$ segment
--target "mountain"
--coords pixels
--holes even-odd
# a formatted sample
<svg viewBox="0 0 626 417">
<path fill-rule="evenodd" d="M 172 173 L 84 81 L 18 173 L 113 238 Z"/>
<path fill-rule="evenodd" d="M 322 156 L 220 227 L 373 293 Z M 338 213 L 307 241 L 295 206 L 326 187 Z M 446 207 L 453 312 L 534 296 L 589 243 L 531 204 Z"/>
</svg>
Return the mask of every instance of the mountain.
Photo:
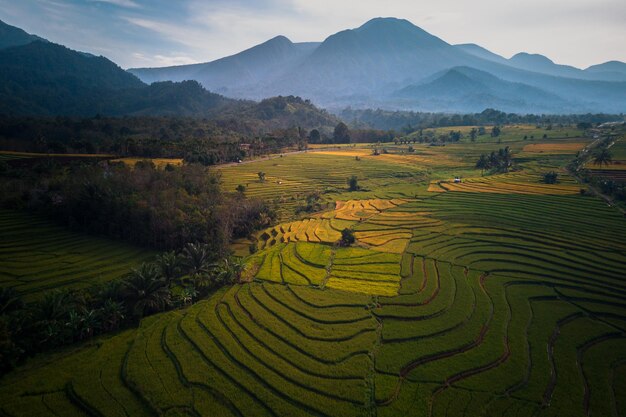
<svg viewBox="0 0 626 417">
<path fill-rule="evenodd" d="M 8 48 L 9 47 L 25 45 L 35 41 L 47 42 L 46 40 L 37 36 L 29 34 L 23 30 L 19 28 L 9 25 L 4 22 L 0 20 L 0 49 Z"/>
<path fill-rule="evenodd" d="M 192 79 L 201 82 L 207 89 L 234 97 L 263 98 L 265 94 L 246 94 L 246 92 L 253 90 L 261 83 L 266 83 L 279 77 L 284 70 L 291 68 L 299 63 L 301 59 L 315 49 L 320 43 L 294 43 L 284 36 L 278 36 L 261 44 L 235 55 L 207 63 L 178 66 L 174 67 L 142 69 L 129 69 L 128 71 L 148 83 L 167 80 L 180 81 Z"/>
<path fill-rule="evenodd" d="M 471 112 L 477 108 L 497 108 L 507 112 L 543 112 L 558 107 L 562 108 L 566 111 L 572 111 L 568 107 L 568 103 L 558 96 L 540 89 L 524 84 L 505 81 L 486 72 L 467 67 L 456 67 L 435 75 L 429 82 L 408 86 L 398 91 L 393 95 L 405 101 L 401 104 L 406 107 L 408 103 L 413 107 L 418 109 L 426 104 L 431 111 L 442 111 Z"/>
<path fill-rule="evenodd" d="M 217 108 L 235 101 L 207 91 L 195 81 L 179 83 L 166 82 L 147 85 L 106 58 L 74 51 L 63 46 L 48 42 L 35 41 L 24 45 L 0 50 L 0 114 L 17 115 L 61 115 L 92 116 L 96 114 L 113 115 L 205 115 Z"/>
<path fill-rule="evenodd" d="M 467 43 L 469 44 L 461 44 L 453 45 L 458 49 L 469 54 L 486 60 L 495 62 L 503 64 L 507 64 L 509 63 L 507 59 L 499 55 L 492 52 L 485 48 L 475 44 Z"/>
<path fill-rule="evenodd" d="M 236 55 L 208 63 L 156 69 L 134 69 L 130 71 L 144 81 L 196 79 L 210 89 L 232 97 L 255 99 L 278 95 L 296 95 L 309 98 L 318 104 L 331 109 L 339 109 L 344 107 L 435 110 L 452 110 L 469 106 L 468 111 L 482 111 L 481 104 L 488 102 L 499 103 L 511 111 L 530 111 L 554 113 L 569 112 L 626 112 L 626 83 L 622 83 L 621 72 L 612 67 L 584 70 L 569 66 L 556 64 L 545 56 L 522 53 L 507 59 L 474 44 L 452 45 L 405 20 L 392 18 L 376 18 L 355 29 L 345 30 L 330 36 L 319 44 L 296 44 L 283 37 L 278 37 Z M 415 87 L 434 82 L 455 67 L 466 70 L 453 72 L 424 92 L 434 91 L 446 81 L 461 82 L 464 76 L 469 77 L 474 88 L 484 88 L 484 97 L 463 104 L 453 103 L 447 98 L 438 100 L 433 95 L 430 100 L 401 97 L 395 93 L 403 90 L 416 92 Z M 476 73 L 468 74 L 468 68 L 492 75 L 488 80 L 481 75 L 479 85 Z M 496 95 L 498 87 L 505 91 Z M 449 107 L 443 108 L 441 103 L 449 103 Z"/>
<path fill-rule="evenodd" d="M 520 69 L 552 75 L 573 78 L 588 78 L 586 73 L 579 69 L 571 66 L 555 64 L 551 59 L 539 54 L 531 54 L 523 52 L 515 55 L 509 59 L 509 65 L 513 66 Z"/>
<path fill-rule="evenodd" d="M 602 76 L 604 79 L 612 81 L 626 81 L 626 63 L 618 61 L 609 61 L 602 64 L 594 65 L 587 68 L 585 72 L 592 74 L 595 76 Z"/>
<path fill-rule="evenodd" d="M 209 91 L 197 82 L 192 80 L 179 82 L 165 81 L 147 85 L 106 58 L 72 50 L 60 45 L 30 37 L 32 41 L 0 50 L 0 115 L 40 115 L 93 116 L 97 114 L 112 116 L 133 115 L 198 116 L 219 120 L 231 128 L 253 134 L 259 134 L 298 126 L 304 129 L 321 128 L 329 132 L 338 122 L 335 117 L 317 108 L 309 101 L 294 97 L 279 97 L 267 99 L 259 103 L 241 100 L 234 100 Z M 247 64 L 255 62 L 260 66 L 262 61 L 288 55 L 290 50 L 305 50 L 313 46 L 306 44 L 293 44 L 285 38 L 277 38 L 268 44 L 239 58 L 249 60 L 240 64 L 242 68 Z M 7 38 L 0 36 L 0 42 L 7 44 L 16 39 L 13 35 L 17 31 L 11 30 Z"/>
</svg>

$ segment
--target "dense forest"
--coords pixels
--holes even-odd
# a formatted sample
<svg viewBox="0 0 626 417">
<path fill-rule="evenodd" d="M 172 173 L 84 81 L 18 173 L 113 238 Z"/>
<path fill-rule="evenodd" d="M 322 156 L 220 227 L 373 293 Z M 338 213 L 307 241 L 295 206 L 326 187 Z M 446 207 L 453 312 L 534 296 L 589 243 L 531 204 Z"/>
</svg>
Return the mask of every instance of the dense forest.
<svg viewBox="0 0 626 417">
<path fill-rule="evenodd" d="M 27 210 L 51 217 L 70 228 L 90 233 L 104 235 L 159 249 L 178 249 L 190 242 L 205 243 L 214 254 L 226 255 L 226 249 L 232 238 L 245 236 L 260 228 L 268 226 L 275 216 L 272 209 L 263 201 L 251 198 L 246 198 L 239 193 L 227 194 L 221 189 L 219 174 L 198 164 L 157 169 L 150 163 L 137 164 L 133 169 L 122 163 L 113 164 L 105 162 L 58 164 L 52 159 L 39 162 L 32 166 L 14 167 L 0 171 L 0 206 L 12 209 Z"/>
<path fill-rule="evenodd" d="M 398 111 L 364 109 L 362 110 L 347 108 L 338 113 L 338 116 L 354 127 L 389 130 L 393 129 L 411 132 L 419 129 L 435 127 L 464 126 L 493 125 L 518 124 L 536 124 L 540 125 L 557 124 L 600 123 L 618 121 L 624 121 L 624 115 L 608 114 L 581 114 L 559 115 L 546 114 L 540 115 L 507 113 L 492 109 L 487 109 L 480 113 L 472 114 L 457 114 Z"/>
</svg>

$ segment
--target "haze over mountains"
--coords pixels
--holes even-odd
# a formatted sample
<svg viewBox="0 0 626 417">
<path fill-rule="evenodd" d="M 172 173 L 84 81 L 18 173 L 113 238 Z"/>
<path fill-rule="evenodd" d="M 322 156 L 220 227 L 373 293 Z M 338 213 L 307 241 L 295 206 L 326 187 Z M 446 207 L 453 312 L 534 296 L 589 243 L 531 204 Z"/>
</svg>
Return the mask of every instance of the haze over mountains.
<svg viewBox="0 0 626 417">
<path fill-rule="evenodd" d="M 489 107 L 512 113 L 626 113 L 626 63 L 614 61 L 592 66 L 584 70 L 569 66 L 556 64 L 545 56 L 521 53 L 507 59 L 474 44 L 452 45 L 405 20 L 390 18 L 376 18 L 355 29 L 340 31 L 321 42 L 295 43 L 283 36 L 278 36 L 238 54 L 207 63 L 160 68 L 141 68 L 124 71 L 108 59 L 74 51 L 0 22 L 0 114 L 55 114 L 88 115 L 159 114 L 204 115 L 228 103 L 236 103 L 228 98 L 261 100 L 267 97 L 297 95 L 331 110 L 351 108 L 376 108 L 423 111 L 477 113 Z M 187 80 L 198 81 L 205 89 L 194 83 L 178 83 Z"/>
<path fill-rule="evenodd" d="M 281 94 L 294 94 L 309 98 L 319 105 L 335 109 L 347 106 L 434 111 L 480 111 L 485 108 L 492 107 L 511 112 L 621 112 L 626 110 L 626 64 L 614 61 L 591 67 L 585 70 L 554 63 L 546 57 L 522 53 L 507 59 L 473 44 L 452 45 L 404 20 L 392 18 L 376 18 L 355 29 L 338 32 L 320 43 L 298 44 L 280 36 L 235 55 L 208 63 L 164 68 L 142 68 L 128 70 L 146 82 L 194 79 L 209 89 L 227 96 L 254 99 Z M 453 81 L 457 88 L 452 92 L 446 81 Z"/>
</svg>

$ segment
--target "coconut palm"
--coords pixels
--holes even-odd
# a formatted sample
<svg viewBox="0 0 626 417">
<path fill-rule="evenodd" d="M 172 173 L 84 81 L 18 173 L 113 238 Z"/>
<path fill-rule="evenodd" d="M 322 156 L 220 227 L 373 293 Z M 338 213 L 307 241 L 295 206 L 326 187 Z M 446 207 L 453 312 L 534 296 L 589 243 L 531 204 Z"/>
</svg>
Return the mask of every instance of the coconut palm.
<svg viewBox="0 0 626 417">
<path fill-rule="evenodd" d="M 169 251 L 171 252 L 166 252 L 156 257 L 156 264 L 160 270 L 161 273 L 168 283 L 170 283 L 174 280 L 180 276 L 180 260 L 178 256 L 174 251 Z"/>
<path fill-rule="evenodd" d="M 64 291 L 54 290 L 56 291 L 51 291 L 45 294 L 44 298 L 37 303 L 35 307 L 35 313 L 36 319 L 40 321 L 53 322 L 63 321 L 71 309 L 74 307 L 75 303 L 71 293 Z"/>
<path fill-rule="evenodd" d="M 610 165 L 612 161 L 612 157 L 611 152 L 607 149 L 605 148 L 595 154 L 594 155 L 593 163 L 596 165 L 601 165 L 599 166 L 606 165 Z"/>
<path fill-rule="evenodd" d="M 145 263 L 131 272 L 124 281 L 124 291 L 125 299 L 129 301 L 133 315 L 138 318 L 142 318 L 147 313 L 159 311 L 171 303 L 169 289 L 165 280 L 162 276 L 158 268 L 155 264 Z"/>
<path fill-rule="evenodd" d="M 182 260 L 184 265 L 189 273 L 190 274 L 200 274 L 207 273 L 210 269 L 211 265 L 210 262 L 212 258 L 212 254 L 209 249 L 208 245 L 200 243 L 188 243 L 182 251 Z"/>
<path fill-rule="evenodd" d="M 102 326 L 105 331 L 110 331 L 118 329 L 125 317 L 125 308 L 123 303 L 115 301 L 112 299 L 107 299 L 104 303 L 101 310 L 102 322 Z"/>
<path fill-rule="evenodd" d="M 23 303 L 19 297 L 18 293 L 12 288 L 8 287 L 0 289 L 0 315 L 9 313 L 20 309 L 23 307 Z"/>
</svg>

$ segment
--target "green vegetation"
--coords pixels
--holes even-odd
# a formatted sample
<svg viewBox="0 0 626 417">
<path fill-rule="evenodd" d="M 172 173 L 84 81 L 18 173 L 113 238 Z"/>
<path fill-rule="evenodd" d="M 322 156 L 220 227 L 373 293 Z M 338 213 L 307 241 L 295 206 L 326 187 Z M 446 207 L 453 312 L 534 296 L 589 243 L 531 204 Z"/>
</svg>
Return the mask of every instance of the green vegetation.
<svg viewBox="0 0 626 417">
<path fill-rule="evenodd" d="M 84 288 L 118 278 L 140 263 L 154 256 L 154 252 L 150 250 L 123 244 L 117 241 L 71 232 L 37 216 L 33 216 L 13 211 L 2 210 L 0 215 L 0 280 L 2 288 L 11 288 L 27 300 L 39 298 L 43 292 L 59 289 L 75 288 Z"/>
<path fill-rule="evenodd" d="M 427 415 L 434 416 L 583 415 L 616 416 L 626 413 L 626 313 L 624 275 L 626 264 L 626 225 L 622 214 L 599 199 L 579 193 L 581 186 L 565 168 L 592 139 L 577 136 L 576 129 L 552 127 L 549 140 L 531 132 L 537 127 L 502 126 L 498 139 L 478 134 L 474 143 L 469 136 L 442 147 L 412 142 L 415 152 L 407 152 L 408 142 L 387 145 L 388 153 L 372 156 L 374 144 L 305 153 L 221 168 L 222 187 L 233 192 L 238 184 L 247 182 L 246 194 L 276 202 L 285 221 L 267 226 L 250 237 L 256 252 L 245 259 L 244 282 L 218 290 L 188 308 L 185 293 L 181 293 L 181 309 L 145 317 L 137 328 L 33 359 L 0 380 L 0 412 L 11 416 L 64 414 L 71 415 L 260 415 L 365 416 Z M 508 146 L 508 158 L 517 170 L 483 176 L 471 162 L 502 148 L 500 141 Z M 189 246 L 185 257 L 190 276 L 182 282 L 201 288 L 195 273 L 202 273 L 205 252 Z M 320 212 L 294 211 L 312 191 L 320 194 Z M 343 230 L 353 230 L 355 242 L 347 248 L 336 245 Z M 345 179 L 356 174 L 364 189 L 346 192 Z M 159 261 L 163 271 L 172 271 L 170 259 L 164 254 Z M 544 174 L 558 174 L 558 183 L 544 181 Z M 257 172 L 266 172 L 265 182 L 258 181 Z"/>
</svg>

